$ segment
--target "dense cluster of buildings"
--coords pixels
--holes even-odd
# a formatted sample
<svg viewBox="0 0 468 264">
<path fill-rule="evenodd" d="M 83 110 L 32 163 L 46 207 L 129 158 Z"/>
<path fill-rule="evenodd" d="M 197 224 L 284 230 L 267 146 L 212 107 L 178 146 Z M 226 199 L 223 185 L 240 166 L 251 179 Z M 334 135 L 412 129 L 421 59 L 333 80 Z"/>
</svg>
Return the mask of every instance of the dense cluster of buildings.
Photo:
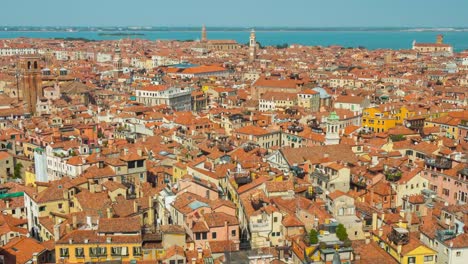
<svg viewBox="0 0 468 264">
<path fill-rule="evenodd" d="M 436 43 L 414 43 L 412 49 L 396 51 L 338 47 L 310 47 L 293 44 L 286 48 L 259 47 L 253 30 L 246 45 L 230 40 L 209 40 L 204 26 L 200 41 L 153 41 L 134 39 L 115 41 L 44 40 L 28 39 L 0 40 L 0 228 L 0 263 L 165 263 L 169 264 L 228 263 L 346 263 L 463 264 L 468 260 L 468 51 L 457 53 L 438 35 Z"/>
</svg>

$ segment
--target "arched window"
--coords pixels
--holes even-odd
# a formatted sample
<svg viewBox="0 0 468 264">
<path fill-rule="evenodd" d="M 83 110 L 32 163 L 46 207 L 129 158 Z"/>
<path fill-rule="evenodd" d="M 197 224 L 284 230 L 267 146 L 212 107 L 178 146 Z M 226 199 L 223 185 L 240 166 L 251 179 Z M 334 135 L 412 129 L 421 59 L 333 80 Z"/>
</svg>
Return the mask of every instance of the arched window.
<svg viewBox="0 0 468 264">
<path fill-rule="evenodd" d="M 37 61 L 34 61 L 34 69 L 38 69 L 38 65 Z"/>
<path fill-rule="evenodd" d="M 31 69 L 31 63 L 32 62 L 28 61 L 27 68 L 30 69 Z"/>
</svg>

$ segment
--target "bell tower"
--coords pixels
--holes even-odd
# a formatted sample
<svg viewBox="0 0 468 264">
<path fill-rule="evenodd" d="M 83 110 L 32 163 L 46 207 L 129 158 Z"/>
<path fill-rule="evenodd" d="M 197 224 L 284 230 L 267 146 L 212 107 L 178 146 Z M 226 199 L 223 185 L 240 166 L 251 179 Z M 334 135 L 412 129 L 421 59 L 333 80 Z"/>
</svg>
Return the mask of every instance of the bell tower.
<svg viewBox="0 0 468 264">
<path fill-rule="evenodd" d="M 206 27 L 204 24 L 202 27 L 201 37 L 201 41 L 204 42 L 208 41 L 207 40 L 207 34 Z"/>
<path fill-rule="evenodd" d="M 327 129 L 325 137 L 325 145 L 335 145 L 339 144 L 340 140 L 339 131 L 339 118 L 336 112 L 331 112 L 328 118 L 326 123 Z"/>
<path fill-rule="evenodd" d="M 22 73 L 21 88 L 23 97 L 22 98 L 23 102 L 27 104 L 26 108 L 32 116 L 36 111 L 36 106 L 38 97 L 42 96 L 42 84 L 40 62 L 41 58 L 37 57 L 20 57 L 20 69 Z"/>
<path fill-rule="evenodd" d="M 256 57 L 256 49 L 257 45 L 256 40 L 256 34 L 254 29 L 253 28 L 250 34 L 249 47 L 249 62 L 251 62 L 255 61 Z"/>
<path fill-rule="evenodd" d="M 120 71 L 122 68 L 122 63 L 121 50 L 119 44 L 116 44 L 114 52 L 115 53 L 114 58 L 114 68 L 118 71 Z"/>
</svg>

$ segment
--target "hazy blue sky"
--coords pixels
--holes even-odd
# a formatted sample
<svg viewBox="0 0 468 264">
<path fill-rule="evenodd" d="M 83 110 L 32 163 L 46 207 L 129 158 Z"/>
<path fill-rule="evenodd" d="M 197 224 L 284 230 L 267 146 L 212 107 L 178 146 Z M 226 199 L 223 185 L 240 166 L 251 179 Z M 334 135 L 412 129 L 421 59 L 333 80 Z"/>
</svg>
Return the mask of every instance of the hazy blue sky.
<svg viewBox="0 0 468 264">
<path fill-rule="evenodd" d="M 413 27 L 428 26 L 432 27 L 451 26 L 468 26 L 468 0 L 462 0 L 228 0 L 78 0 L 11 0 L 2 2 L 0 25 L 28 25 L 103 26 L 130 25 L 153 26 L 199 26 L 203 24 L 210 26 L 297 26 L 322 27 L 345 26 L 408 26 Z"/>
</svg>

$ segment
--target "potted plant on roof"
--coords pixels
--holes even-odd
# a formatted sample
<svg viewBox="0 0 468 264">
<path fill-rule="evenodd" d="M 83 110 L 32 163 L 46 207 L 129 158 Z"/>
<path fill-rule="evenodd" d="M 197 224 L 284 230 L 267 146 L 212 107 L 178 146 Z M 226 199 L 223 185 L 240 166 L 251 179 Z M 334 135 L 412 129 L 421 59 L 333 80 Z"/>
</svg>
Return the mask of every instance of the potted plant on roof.
<svg viewBox="0 0 468 264">
<path fill-rule="evenodd" d="M 387 180 L 393 182 L 397 181 L 402 178 L 402 173 L 399 169 L 395 168 L 391 168 L 387 170 L 384 173 Z"/>
</svg>

